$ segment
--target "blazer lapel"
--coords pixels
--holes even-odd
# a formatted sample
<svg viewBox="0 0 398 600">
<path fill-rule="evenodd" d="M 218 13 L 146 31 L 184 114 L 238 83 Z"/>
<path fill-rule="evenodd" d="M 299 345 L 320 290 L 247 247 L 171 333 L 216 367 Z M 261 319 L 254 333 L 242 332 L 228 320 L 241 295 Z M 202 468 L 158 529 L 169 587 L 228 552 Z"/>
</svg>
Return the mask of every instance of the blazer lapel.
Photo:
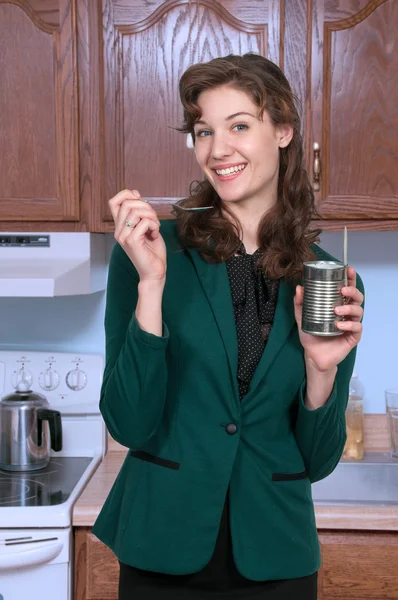
<svg viewBox="0 0 398 600">
<path fill-rule="evenodd" d="M 237 381 L 238 353 L 238 347 L 236 327 L 234 316 L 229 280 L 225 263 L 210 264 L 205 261 L 196 249 L 186 248 L 185 250 L 190 256 L 203 289 L 211 308 L 221 336 L 228 359 L 231 380 L 237 402 L 239 403 L 239 393 Z M 261 358 L 252 379 L 248 395 L 254 393 L 263 380 L 286 341 L 295 323 L 293 299 L 294 293 L 292 286 L 282 280 L 280 283 L 274 321 L 270 335 Z"/>
<path fill-rule="evenodd" d="M 186 251 L 190 256 L 203 289 L 211 308 L 220 333 L 228 360 L 230 375 L 235 395 L 235 399 L 239 404 L 239 394 L 237 380 L 238 354 L 238 346 L 233 307 L 228 276 L 225 263 L 209 264 L 202 258 L 196 249 L 186 248 Z"/>
<path fill-rule="evenodd" d="M 249 390 L 249 394 L 254 393 L 257 387 L 262 381 L 285 343 L 295 323 L 294 307 L 293 300 L 294 293 L 291 285 L 281 280 L 279 287 L 277 302 L 273 323 L 269 337 L 263 353 L 252 379 Z"/>
</svg>

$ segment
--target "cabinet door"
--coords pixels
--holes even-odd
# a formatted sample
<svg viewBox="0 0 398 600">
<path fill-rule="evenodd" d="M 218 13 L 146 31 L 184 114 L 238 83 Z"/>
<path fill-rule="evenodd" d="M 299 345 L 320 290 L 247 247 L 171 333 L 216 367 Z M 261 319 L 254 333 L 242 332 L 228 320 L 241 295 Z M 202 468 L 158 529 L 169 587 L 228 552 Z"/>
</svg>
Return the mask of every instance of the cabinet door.
<svg viewBox="0 0 398 600">
<path fill-rule="evenodd" d="M 398 96 L 398 2 L 394 0 L 346 0 L 340 3 L 333 0 L 313 0 L 309 26 L 312 30 L 311 69 L 311 92 L 307 109 L 312 127 L 307 138 L 308 145 L 307 156 L 309 166 L 315 165 L 313 143 L 319 144 L 321 168 L 317 196 L 318 207 L 323 217 L 331 219 L 389 219 L 398 218 L 398 146 L 397 142 L 398 128 L 397 100 Z"/>
<path fill-rule="evenodd" d="M 15 2 L 0 0 L 0 52 L 2 68 L 0 103 L 0 230 L 65 229 L 65 223 L 69 222 L 71 229 L 79 228 L 78 132 L 77 77 L 75 44 L 76 24 L 73 0 L 35 0 Z"/>
<path fill-rule="evenodd" d="M 320 532 L 319 536 L 322 554 L 322 566 L 319 573 L 318 600 L 398 600 L 398 579 L 397 575 L 398 553 L 398 535 L 389 533 Z"/>
<path fill-rule="evenodd" d="M 74 600 L 117 600 L 118 596 L 119 565 L 116 557 L 109 548 L 108 548 L 92 534 L 90 528 L 75 528 L 75 535 L 74 590 Z"/>
<path fill-rule="evenodd" d="M 99 64 L 90 64 L 91 77 L 98 71 L 98 99 L 100 134 L 91 144 L 100 148 L 97 152 L 101 175 L 93 183 L 93 196 L 100 200 L 97 216 L 97 227 L 101 230 L 113 230 L 108 200 L 122 188 L 138 189 L 144 198 L 158 199 L 163 204 L 157 209 L 160 215 L 168 214 L 167 203 L 188 195 L 190 183 L 202 177 L 191 150 L 187 148 L 185 135 L 175 130 L 183 122 L 178 93 L 178 82 L 181 75 L 190 64 L 230 53 L 242 54 L 248 51 L 255 51 L 269 57 L 276 62 L 280 62 L 280 6 L 276 0 L 255 1 L 227 0 L 221 3 L 214 0 L 170 0 L 145 3 L 140 0 L 102 0 L 102 15 L 93 18 L 93 8 L 88 6 L 85 20 L 89 33 L 92 60 L 99 58 Z M 100 40 L 96 39 L 100 30 Z"/>
</svg>

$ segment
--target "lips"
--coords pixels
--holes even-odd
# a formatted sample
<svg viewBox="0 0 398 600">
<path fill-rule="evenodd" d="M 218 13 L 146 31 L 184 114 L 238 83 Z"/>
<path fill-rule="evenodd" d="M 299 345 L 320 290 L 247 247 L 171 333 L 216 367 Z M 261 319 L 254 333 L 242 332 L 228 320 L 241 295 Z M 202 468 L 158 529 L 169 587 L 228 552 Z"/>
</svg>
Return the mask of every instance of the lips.
<svg viewBox="0 0 398 600">
<path fill-rule="evenodd" d="M 235 179 L 240 176 L 245 169 L 248 163 L 241 163 L 237 165 L 223 166 L 223 168 L 212 169 L 216 179 L 221 182 L 226 182 L 231 181 Z"/>
<path fill-rule="evenodd" d="M 217 175 L 226 176 L 235 174 L 240 172 L 246 168 L 247 164 L 248 163 L 238 163 L 240 164 L 235 164 L 221 165 L 217 167 L 212 168 L 212 169 Z"/>
</svg>

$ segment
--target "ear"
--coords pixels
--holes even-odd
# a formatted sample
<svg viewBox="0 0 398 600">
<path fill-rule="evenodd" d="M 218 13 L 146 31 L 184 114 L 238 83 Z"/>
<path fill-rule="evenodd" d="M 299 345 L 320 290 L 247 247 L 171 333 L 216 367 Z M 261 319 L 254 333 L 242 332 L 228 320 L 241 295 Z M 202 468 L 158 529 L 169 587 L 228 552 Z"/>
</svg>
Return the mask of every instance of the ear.
<svg viewBox="0 0 398 600">
<path fill-rule="evenodd" d="M 288 146 L 293 136 L 293 129 L 292 125 L 288 124 L 285 124 L 277 126 L 277 135 L 278 143 L 280 148 L 284 148 Z"/>
</svg>

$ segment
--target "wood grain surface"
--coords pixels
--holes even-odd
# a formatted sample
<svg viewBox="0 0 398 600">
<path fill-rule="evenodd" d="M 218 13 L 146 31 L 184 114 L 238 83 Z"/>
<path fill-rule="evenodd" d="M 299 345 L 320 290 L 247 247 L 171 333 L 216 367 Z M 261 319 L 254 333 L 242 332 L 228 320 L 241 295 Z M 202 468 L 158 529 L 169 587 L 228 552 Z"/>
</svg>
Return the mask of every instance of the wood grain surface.
<svg viewBox="0 0 398 600">
<path fill-rule="evenodd" d="M 0 100 L 0 137 L 2 141 L 0 148 L 0 229 L 7 231 L 7 222 L 27 223 L 60 221 L 73 223 L 80 220 L 79 183 L 77 64 L 76 59 L 76 27 L 73 0 L 54 0 L 29 3 L 25 0 L 0 1 L 0 52 L 3 64 L 7 65 L 2 82 Z"/>
</svg>

